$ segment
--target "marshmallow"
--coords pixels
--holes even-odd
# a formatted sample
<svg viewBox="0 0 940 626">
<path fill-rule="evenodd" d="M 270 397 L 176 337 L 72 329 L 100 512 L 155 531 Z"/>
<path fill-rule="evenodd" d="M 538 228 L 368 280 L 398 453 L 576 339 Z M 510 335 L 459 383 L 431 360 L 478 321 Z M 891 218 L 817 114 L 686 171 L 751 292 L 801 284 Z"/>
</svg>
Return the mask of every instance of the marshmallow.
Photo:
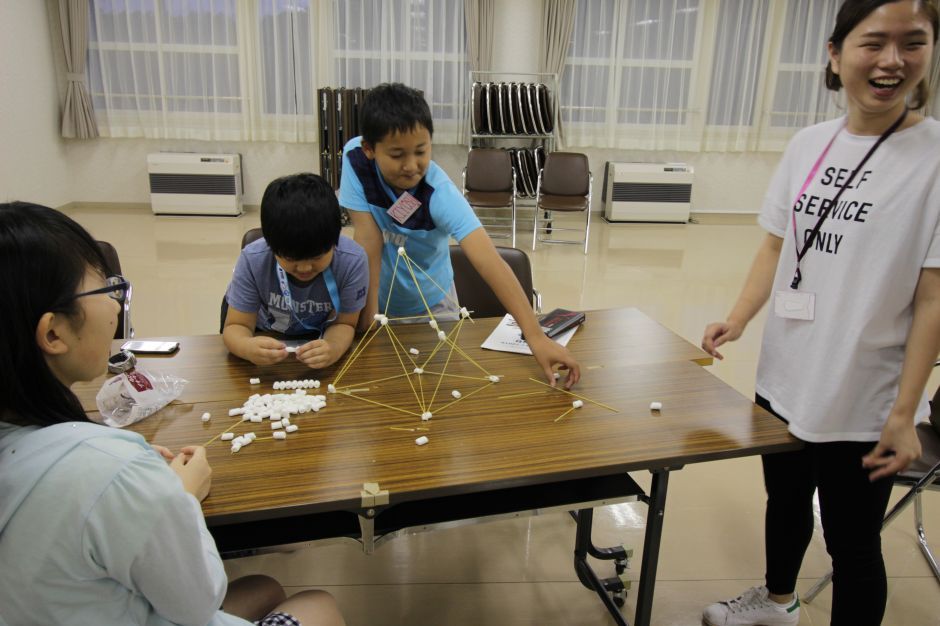
<svg viewBox="0 0 940 626">
<path fill-rule="evenodd" d="M 406 255 L 406 251 L 404 247 L 402 246 L 400 246 L 397 251 L 398 255 L 400 256 L 404 256 Z"/>
<path fill-rule="evenodd" d="M 409 351 L 410 354 L 415 355 L 419 355 L 420 353 L 420 351 L 416 348 L 410 348 Z"/>
<path fill-rule="evenodd" d="M 423 368 L 417 367 L 415 369 L 414 367 L 413 373 L 414 373 L 419 375 L 424 373 L 424 372 Z"/>
<path fill-rule="evenodd" d="M 211 414 L 208 412 L 206 412 L 202 414 L 201 418 L 202 422 L 209 422 L 211 418 Z"/>
<path fill-rule="evenodd" d="M 286 432 L 291 433 L 295 432 L 298 430 L 298 426 L 293 424 L 289 424 L 285 429 Z"/>
<path fill-rule="evenodd" d="M 273 433 L 274 440 L 275 439 L 281 440 L 286 439 L 287 435 L 284 431 L 280 431 Z"/>
<path fill-rule="evenodd" d="M 291 425 L 290 421 L 288 417 L 283 417 L 281 421 L 282 426 L 286 428 L 290 426 Z"/>
<path fill-rule="evenodd" d="M 220 438 L 223 441 L 229 441 L 233 439 L 234 438 L 234 434 L 230 432 L 226 432 L 221 435 Z"/>
<path fill-rule="evenodd" d="M 469 318 L 470 315 L 468 309 L 465 307 L 461 307 L 459 311 L 460 313 L 461 318 Z"/>
<path fill-rule="evenodd" d="M 437 334 L 438 338 L 440 341 L 444 341 L 447 339 L 447 335 L 444 331 L 440 330 Z"/>
<path fill-rule="evenodd" d="M 488 378 L 490 382 L 497 383 L 499 382 L 499 376 L 493 375 L 489 375 Z"/>
<path fill-rule="evenodd" d="M 255 433 L 253 431 L 245 434 L 244 437 L 251 441 L 254 441 L 257 437 Z"/>
<path fill-rule="evenodd" d="M 336 387 L 332 384 L 328 384 L 328 392 L 331 393 L 336 393 Z"/>
<path fill-rule="evenodd" d="M 421 436 L 416 439 L 415 442 L 418 446 L 422 446 L 428 443 L 429 440 L 427 436 Z"/>
<path fill-rule="evenodd" d="M 253 422 L 254 423 L 260 423 L 264 420 L 263 419 L 260 415 L 252 415 L 249 421 Z"/>
<path fill-rule="evenodd" d="M 297 346 L 288 346 L 284 349 L 289 353 L 296 353 L 297 349 Z"/>
<path fill-rule="evenodd" d="M 578 399 L 579 400 L 574 400 L 572 403 L 573 408 L 578 409 L 578 408 L 582 408 L 584 404 L 582 400 Z"/>
<path fill-rule="evenodd" d="M 555 380 L 559 380 L 561 378 L 561 374 L 559 372 L 555 372 L 554 371 L 553 376 Z"/>
<path fill-rule="evenodd" d="M 382 326 L 386 326 L 389 322 L 388 317 L 383 315 L 381 319 L 379 321 Z"/>
<path fill-rule="evenodd" d="M 377 313 L 373 315 L 375 321 L 379 321 L 384 317 L 386 317 L 384 315 L 380 313 Z"/>
<path fill-rule="evenodd" d="M 433 416 L 432 412 L 426 411 L 421 416 L 422 421 L 426 421 L 430 420 Z"/>
<path fill-rule="evenodd" d="M 232 408 L 234 409 L 230 409 L 228 413 L 230 417 L 233 416 L 243 415 L 245 413 L 245 409 L 243 408 Z"/>
<path fill-rule="evenodd" d="M 657 401 L 655 401 L 650 403 L 650 407 L 649 407 L 651 411 L 661 411 L 662 407 L 662 403 Z"/>
<path fill-rule="evenodd" d="M 249 383 L 252 385 L 257 385 L 261 383 L 260 378 L 254 377 L 249 379 Z"/>
<path fill-rule="evenodd" d="M 462 395 L 460 391 L 455 389 L 451 391 L 451 395 L 456 399 L 458 399 L 462 397 Z"/>
<path fill-rule="evenodd" d="M 283 428 L 283 425 L 281 421 L 272 421 L 270 425 L 272 430 L 277 430 Z"/>
<path fill-rule="evenodd" d="M 231 452 L 233 453 L 237 453 L 241 448 L 242 447 L 240 443 L 234 443 L 234 441 L 231 447 Z"/>
<path fill-rule="evenodd" d="M 438 330 L 439 326 L 437 321 L 433 319 L 432 318 L 429 322 L 430 327 L 434 329 L 434 330 Z"/>
</svg>

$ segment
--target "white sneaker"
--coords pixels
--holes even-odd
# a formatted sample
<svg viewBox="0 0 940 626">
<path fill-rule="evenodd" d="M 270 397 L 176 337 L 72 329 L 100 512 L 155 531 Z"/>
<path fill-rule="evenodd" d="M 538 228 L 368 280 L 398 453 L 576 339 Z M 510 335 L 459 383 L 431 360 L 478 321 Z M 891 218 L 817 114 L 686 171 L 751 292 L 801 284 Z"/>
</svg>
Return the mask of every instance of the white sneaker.
<svg viewBox="0 0 940 626">
<path fill-rule="evenodd" d="M 713 604 L 707 607 L 703 614 L 703 623 L 708 626 L 786 626 L 799 624 L 800 616 L 800 601 L 795 595 L 792 602 L 787 605 L 781 605 L 769 599 L 769 592 L 765 586 L 750 588 L 737 598 Z"/>
</svg>

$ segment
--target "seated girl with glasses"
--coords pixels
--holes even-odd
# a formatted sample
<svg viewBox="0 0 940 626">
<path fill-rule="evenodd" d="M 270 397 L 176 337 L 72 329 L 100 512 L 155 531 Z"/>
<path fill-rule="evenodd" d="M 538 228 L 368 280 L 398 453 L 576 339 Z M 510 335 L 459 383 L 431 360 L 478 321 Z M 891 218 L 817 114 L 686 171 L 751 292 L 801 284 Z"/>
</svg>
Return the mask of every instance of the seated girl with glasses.
<svg viewBox="0 0 940 626">
<path fill-rule="evenodd" d="M 231 353 L 258 365 L 276 364 L 289 356 L 288 345 L 276 338 L 255 334 L 256 330 L 296 339 L 310 339 L 296 347 L 296 358 L 314 369 L 325 368 L 337 361 L 348 349 L 352 341 L 360 310 L 365 306 L 369 279 L 367 257 L 361 246 L 341 234 L 341 213 L 334 191 L 326 181 L 316 174 L 302 173 L 276 179 L 267 186 L 261 202 L 261 226 L 263 238 L 249 244 L 242 250 L 225 296 L 228 307 L 223 326 L 223 341 Z"/>
<path fill-rule="evenodd" d="M 97 244 L 79 224 L 53 209 L 20 202 L 0 205 L 0 316 L 5 322 L 0 340 L 0 564 L 0 624 L 204 624 L 219 625 L 250 624 L 245 619 L 260 619 L 261 624 L 340 626 L 344 622 L 331 596 L 320 591 L 302 592 L 288 599 L 274 580 L 258 575 L 228 583 L 222 563 L 198 503 L 209 493 L 211 472 L 204 447 L 184 447 L 177 455 L 148 445 L 139 434 L 92 424 L 69 387 L 75 382 L 92 380 L 105 371 L 120 306 L 130 285 L 119 277 L 106 278 L 106 263 Z"/>
</svg>

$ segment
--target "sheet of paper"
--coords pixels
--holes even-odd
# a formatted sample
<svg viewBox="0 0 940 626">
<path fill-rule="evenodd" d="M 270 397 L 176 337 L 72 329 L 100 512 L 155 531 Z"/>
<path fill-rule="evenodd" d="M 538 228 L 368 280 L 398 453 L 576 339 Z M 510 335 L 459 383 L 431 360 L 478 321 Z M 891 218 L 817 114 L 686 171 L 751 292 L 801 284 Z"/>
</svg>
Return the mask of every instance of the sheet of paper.
<svg viewBox="0 0 940 626">
<path fill-rule="evenodd" d="M 519 327 L 510 314 L 506 314 L 499 324 L 480 346 L 485 349 L 531 355 L 531 350 L 523 338 Z M 552 339 L 563 346 L 567 345 L 580 326 L 576 326 Z"/>
</svg>

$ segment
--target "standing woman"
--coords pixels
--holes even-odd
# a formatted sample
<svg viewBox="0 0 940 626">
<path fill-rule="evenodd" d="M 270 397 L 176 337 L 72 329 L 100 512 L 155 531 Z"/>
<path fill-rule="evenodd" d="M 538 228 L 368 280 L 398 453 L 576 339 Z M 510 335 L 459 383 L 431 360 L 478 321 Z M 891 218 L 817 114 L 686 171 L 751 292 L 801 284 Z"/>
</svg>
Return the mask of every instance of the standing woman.
<svg viewBox="0 0 940 626">
<path fill-rule="evenodd" d="M 272 578 L 249 576 L 228 586 L 223 566 L 198 504 L 209 492 L 211 472 L 204 447 L 185 447 L 176 457 L 166 449 L 154 450 L 138 433 L 91 424 L 69 386 L 104 373 L 120 307 L 129 285 L 121 276 L 108 276 L 100 248 L 83 228 L 57 210 L 16 201 L 0 208 L 0 386 L 0 624 L 111 624 L 160 626 L 174 624 L 249 625 L 246 619 L 259 619 L 262 626 L 341 626 L 344 622 L 331 596 L 322 592 L 302 592 L 284 601 L 284 591 Z"/>
<path fill-rule="evenodd" d="M 768 231 L 738 299 L 726 321 L 710 324 L 703 334 L 702 348 L 720 360 L 719 346 L 739 338 L 750 320 L 771 299 L 757 374 L 757 403 L 788 423 L 790 432 L 806 444 L 801 451 L 764 455 L 763 470 L 768 497 L 765 524 L 766 582 L 734 599 L 709 606 L 703 616 L 708 626 L 798 624 L 799 602 L 794 593 L 801 562 L 813 532 L 812 494 L 818 488 L 824 537 L 834 570 L 831 625 L 881 624 L 888 593 L 879 532 L 895 475 L 921 454 L 914 424 L 929 414 L 924 388 L 940 346 L 940 123 L 914 112 L 926 104 L 929 68 L 938 33 L 938 8 L 928 0 L 845 0 L 828 44 L 827 88 L 845 92 L 847 115 L 800 131 L 788 145 L 766 195 L 759 222 Z"/>
</svg>

